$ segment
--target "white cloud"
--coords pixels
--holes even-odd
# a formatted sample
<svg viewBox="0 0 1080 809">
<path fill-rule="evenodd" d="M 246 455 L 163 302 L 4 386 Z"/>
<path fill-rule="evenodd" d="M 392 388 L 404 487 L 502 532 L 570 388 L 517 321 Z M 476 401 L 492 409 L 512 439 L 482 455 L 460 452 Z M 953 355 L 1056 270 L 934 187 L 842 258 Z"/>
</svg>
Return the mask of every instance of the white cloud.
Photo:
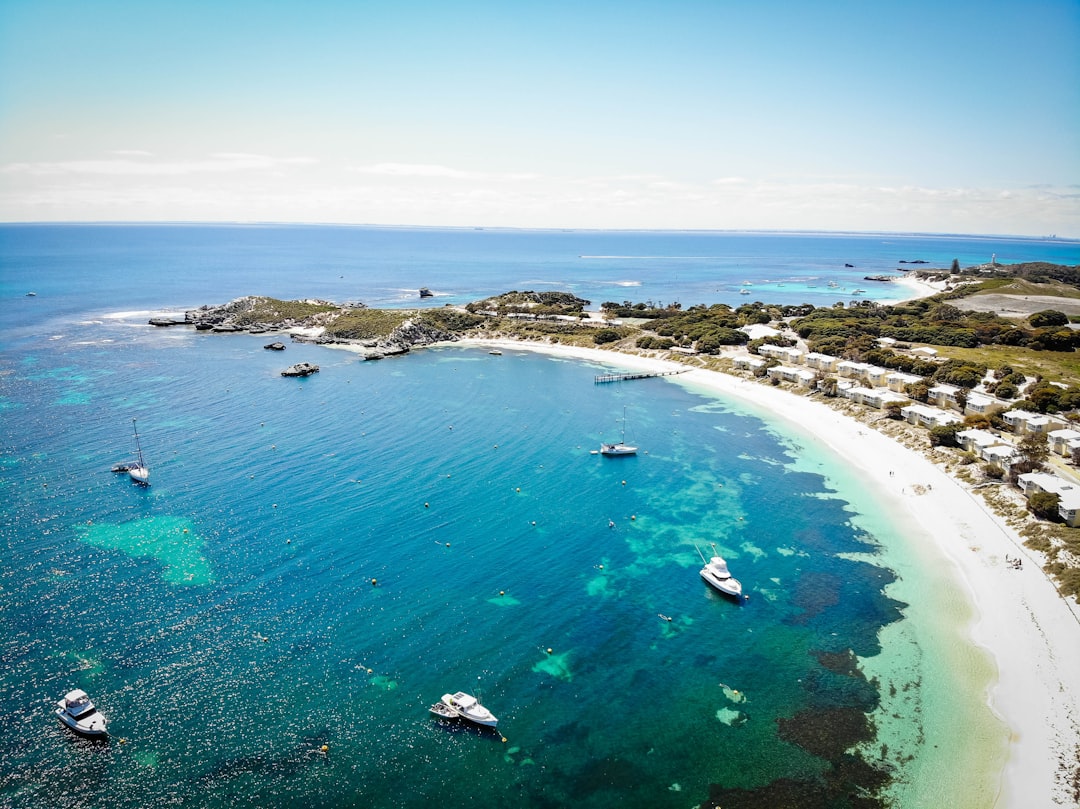
<svg viewBox="0 0 1080 809">
<path fill-rule="evenodd" d="M 386 162 L 368 166 L 356 167 L 351 170 L 361 173 L 401 177 L 418 177 L 467 179 L 479 176 L 473 173 L 434 164 L 417 164 Z"/>
<path fill-rule="evenodd" d="M 53 175 L 121 175 L 166 176 L 243 171 L 278 168 L 290 165 L 302 165 L 316 163 L 315 159 L 302 157 L 278 158 L 262 155 L 235 153 L 220 153 L 201 160 L 155 162 L 127 159 L 82 160 L 12 163 L 0 166 L 0 172 L 8 174 Z"/>
<path fill-rule="evenodd" d="M 492 173 L 463 170 L 436 164 L 420 164 L 389 162 L 385 162 L 364 166 L 352 167 L 351 171 L 363 174 L 397 177 L 466 180 L 486 180 L 506 182 L 520 181 L 525 182 L 540 179 L 541 175 L 529 172 Z"/>
</svg>

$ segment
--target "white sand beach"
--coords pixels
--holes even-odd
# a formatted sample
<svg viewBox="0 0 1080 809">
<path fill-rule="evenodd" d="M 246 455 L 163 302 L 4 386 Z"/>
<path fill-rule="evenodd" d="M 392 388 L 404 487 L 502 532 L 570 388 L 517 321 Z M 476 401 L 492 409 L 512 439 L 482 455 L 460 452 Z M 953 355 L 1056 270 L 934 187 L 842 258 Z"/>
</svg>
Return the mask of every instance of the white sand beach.
<svg viewBox="0 0 1080 809">
<path fill-rule="evenodd" d="M 975 610 L 969 636 L 992 656 L 997 678 L 992 678 L 985 699 L 1007 728 L 1001 733 L 1005 763 L 992 805 L 996 809 L 1078 806 L 1069 778 L 1075 776 L 1080 745 L 1080 608 L 1060 597 L 1023 542 L 983 501 L 929 460 L 870 427 L 806 397 L 724 373 L 695 369 L 680 375 L 679 380 L 736 400 L 787 422 L 795 433 L 811 433 L 861 475 L 865 483 L 918 526 L 912 541 L 931 544 L 926 550 L 944 559 L 952 580 L 965 590 Z M 650 371 L 686 370 L 685 365 L 602 350 L 506 340 L 475 340 L 452 344 L 509 350 L 531 349 L 555 355 Z M 1021 571 L 1006 564 L 1006 556 L 1025 560 Z M 963 780 L 963 773 L 950 773 L 953 778 Z"/>
</svg>

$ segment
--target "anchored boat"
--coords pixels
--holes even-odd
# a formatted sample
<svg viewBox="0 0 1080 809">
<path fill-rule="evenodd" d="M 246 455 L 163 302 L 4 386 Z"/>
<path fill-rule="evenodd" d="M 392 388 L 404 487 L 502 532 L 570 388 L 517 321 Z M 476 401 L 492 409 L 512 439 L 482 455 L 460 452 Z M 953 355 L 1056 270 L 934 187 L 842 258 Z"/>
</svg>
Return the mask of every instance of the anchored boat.
<svg viewBox="0 0 1080 809">
<path fill-rule="evenodd" d="M 498 719 L 473 696 L 460 691 L 453 694 L 444 694 L 439 702 L 430 708 L 431 713 L 446 718 L 461 718 L 483 726 L 496 727 Z"/>
<path fill-rule="evenodd" d="M 97 711 L 86 692 L 80 689 L 76 689 L 67 693 L 64 698 L 57 703 L 56 715 L 61 721 L 75 732 L 88 737 L 101 737 L 107 735 L 107 721 L 104 715 Z"/>
</svg>

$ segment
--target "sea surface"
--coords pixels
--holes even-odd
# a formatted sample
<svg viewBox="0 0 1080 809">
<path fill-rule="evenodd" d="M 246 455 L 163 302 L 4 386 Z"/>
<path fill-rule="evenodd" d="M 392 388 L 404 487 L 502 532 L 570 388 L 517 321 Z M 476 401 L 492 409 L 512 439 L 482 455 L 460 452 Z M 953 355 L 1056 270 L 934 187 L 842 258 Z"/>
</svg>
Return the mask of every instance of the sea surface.
<svg viewBox="0 0 1080 809">
<path fill-rule="evenodd" d="M 725 807 L 777 805 L 794 795 L 806 806 L 840 806 L 880 788 L 911 807 L 960 766 L 972 805 L 985 787 L 970 756 L 1000 750 L 1004 733 L 984 705 L 990 667 L 962 636 L 971 611 L 871 491 L 808 436 L 734 404 L 665 379 L 595 385 L 603 366 L 527 352 L 449 347 L 371 363 L 344 351 L 291 342 L 284 354 L 264 350 L 265 337 L 150 328 L 146 317 L 252 294 L 362 301 L 376 307 L 462 303 L 512 289 L 566 289 L 591 300 L 740 304 L 743 281 L 774 302 L 834 301 L 829 281 L 887 300 L 886 287 L 859 280 L 918 259 L 937 265 L 1036 260 L 1077 263 L 1076 242 L 887 235 L 550 232 L 278 226 L 0 225 L 0 549 L 0 805 L 14 807 L 294 807 L 692 807 L 712 799 Z M 87 690 L 111 722 L 105 743 L 75 738 L 51 715 L 56 700 L 75 687 Z M 476 694 L 499 718 L 498 732 L 480 732 L 429 716 L 429 705 L 457 689 Z M 713 592 L 699 579 L 700 554 L 723 554 L 750 597 L 738 604 Z M 145 489 L 109 469 L 133 456 L 135 419 L 153 484 Z M 624 429 L 638 456 L 607 459 L 593 452 Z M 322 366 L 310 379 L 283 379 L 279 370 L 301 360 Z M 433 302 L 417 300 L 421 285 L 437 292 Z"/>
</svg>

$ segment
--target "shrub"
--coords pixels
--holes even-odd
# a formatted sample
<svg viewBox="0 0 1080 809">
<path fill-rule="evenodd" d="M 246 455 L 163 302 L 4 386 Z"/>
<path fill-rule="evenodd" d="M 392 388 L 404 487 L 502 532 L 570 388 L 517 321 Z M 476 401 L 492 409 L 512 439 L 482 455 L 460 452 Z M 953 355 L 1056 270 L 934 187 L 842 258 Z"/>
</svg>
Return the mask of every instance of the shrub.
<svg viewBox="0 0 1080 809">
<path fill-rule="evenodd" d="M 614 329 L 606 328 L 598 330 L 593 337 L 595 343 L 599 345 L 614 342 L 620 340 L 620 333 Z"/>
<path fill-rule="evenodd" d="M 1040 518 L 1053 521 L 1060 519 L 1058 509 L 1060 501 L 1059 495 L 1055 493 L 1045 492 L 1036 492 L 1029 496 L 1028 501 L 1028 507 L 1031 512 Z"/>
<path fill-rule="evenodd" d="M 957 440 L 956 435 L 963 427 L 959 425 L 954 424 L 950 425 L 942 425 L 936 426 L 930 429 L 929 434 L 930 445 L 935 447 L 938 446 L 955 447 L 959 445 Z"/>
<path fill-rule="evenodd" d="M 1063 326 L 1068 324 L 1068 316 L 1062 312 L 1054 310 L 1044 310 L 1039 312 L 1034 313 L 1028 317 L 1028 321 L 1032 327 L 1039 328 L 1046 327 Z"/>
</svg>

